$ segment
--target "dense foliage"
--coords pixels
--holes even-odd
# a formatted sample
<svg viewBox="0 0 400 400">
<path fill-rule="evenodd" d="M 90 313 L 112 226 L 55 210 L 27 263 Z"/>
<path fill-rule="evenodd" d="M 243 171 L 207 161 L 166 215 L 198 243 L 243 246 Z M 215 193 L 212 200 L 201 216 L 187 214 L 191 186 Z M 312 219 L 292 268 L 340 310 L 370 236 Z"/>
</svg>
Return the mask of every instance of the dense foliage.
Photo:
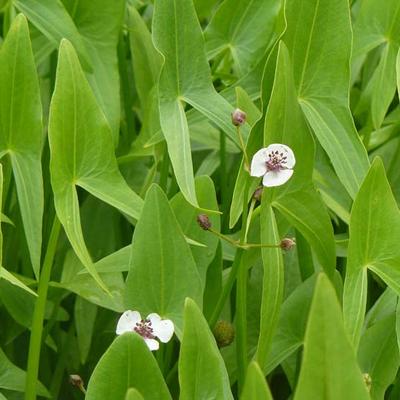
<svg viewBox="0 0 400 400">
<path fill-rule="evenodd" d="M 68 399 L 109 400 L 171 399 L 192 400 L 264 399 L 326 400 L 400 399 L 400 245 L 400 104 L 400 2 L 396 0 L 58 0 L 0 0 L 0 400 Z"/>
</svg>

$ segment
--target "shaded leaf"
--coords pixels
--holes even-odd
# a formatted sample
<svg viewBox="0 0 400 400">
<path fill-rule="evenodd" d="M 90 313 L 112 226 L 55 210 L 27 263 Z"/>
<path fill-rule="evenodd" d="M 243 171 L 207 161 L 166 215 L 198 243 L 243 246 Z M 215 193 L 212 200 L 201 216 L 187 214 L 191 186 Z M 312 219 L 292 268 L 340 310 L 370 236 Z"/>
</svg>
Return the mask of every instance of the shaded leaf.
<svg viewBox="0 0 400 400">
<path fill-rule="evenodd" d="M 206 321 L 200 310 L 194 301 L 188 298 L 185 302 L 184 323 L 183 334 L 179 362 L 180 399 L 196 400 L 207 399 L 233 399 L 231 391 L 228 377 L 222 357 L 218 349 L 213 335 L 210 330 Z"/>
</svg>

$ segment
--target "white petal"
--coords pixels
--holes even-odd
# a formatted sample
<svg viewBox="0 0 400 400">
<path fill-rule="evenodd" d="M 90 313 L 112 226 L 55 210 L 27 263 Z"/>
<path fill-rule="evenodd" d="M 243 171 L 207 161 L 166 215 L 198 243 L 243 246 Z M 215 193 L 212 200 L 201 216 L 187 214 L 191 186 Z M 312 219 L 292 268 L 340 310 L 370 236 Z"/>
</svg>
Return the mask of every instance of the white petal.
<svg viewBox="0 0 400 400">
<path fill-rule="evenodd" d="M 121 316 L 118 321 L 116 331 L 116 335 L 120 335 L 126 332 L 132 332 L 134 328 L 136 325 L 136 323 L 141 321 L 141 316 L 139 312 L 135 311 L 127 310 Z"/>
<path fill-rule="evenodd" d="M 286 166 L 288 169 L 292 169 L 296 163 L 294 154 L 292 150 L 289 146 L 282 144 L 275 143 L 268 146 L 266 149 L 267 154 L 278 151 L 279 154 L 282 153 L 287 157 L 286 160 Z"/>
<path fill-rule="evenodd" d="M 151 351 L 154 351 L 159 349 L 159 344 L 157 340 L 153 339 L 146 338 L 144 339 L 148 347 Z"/>
<path fill-rule="evenodd" d="M 268 171 L 264 176 L 263 181 L 263 185 L 267 187 L 273 187 L 282 185 L 288 181 L 291 177 L 292 176 L 294 171 L 290 169 L 286 169 L 288 170 L 272 171 Z"/>
<path fill-rule="evenodd" d="M 154 324 L 156 324 L 161 321 L 161 317 L 156 313 L 152 313 L 148 315 L 146 319 L 150 320 L 150 321 L 153 327 Z"/>
<path fill-rule="evenodd" d="M 152 324 L 153 334 L 159 338 L 161 342 L 166 343 L 171 339 L 174 333 L 174 325 L 172 321 L 167 319 L 166 320 L 162 320 L 153 325 L 153 322 Z"/>
<path fill-rule="evenodd" d="M 268 159 L 268 153 L 266 152 L 267 148 L 262 148 L 254 154 L 253 158 L 252 158 L 250 170 L 250 175 L 256 177 L 260 177 L 264 175 L 267 171 L 266 162 Z"/>
</svg>

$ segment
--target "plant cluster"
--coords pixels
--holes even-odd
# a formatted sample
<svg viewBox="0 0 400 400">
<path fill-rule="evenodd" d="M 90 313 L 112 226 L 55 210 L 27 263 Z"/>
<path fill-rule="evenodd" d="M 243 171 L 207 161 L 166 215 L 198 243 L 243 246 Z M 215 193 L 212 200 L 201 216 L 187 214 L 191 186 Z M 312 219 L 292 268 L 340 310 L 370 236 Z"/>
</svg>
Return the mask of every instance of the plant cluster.
<svg viewBox="0 0 400 400">
<path fill-rule="evenodd" d="M 232 400 L 369 400 L 400 400 L 400 214 L 398 205 L 400 200 L 400 0 L 217 0 L 0 0 L 0 400 L 71 399 L 104 400 Z"/>
</svg>

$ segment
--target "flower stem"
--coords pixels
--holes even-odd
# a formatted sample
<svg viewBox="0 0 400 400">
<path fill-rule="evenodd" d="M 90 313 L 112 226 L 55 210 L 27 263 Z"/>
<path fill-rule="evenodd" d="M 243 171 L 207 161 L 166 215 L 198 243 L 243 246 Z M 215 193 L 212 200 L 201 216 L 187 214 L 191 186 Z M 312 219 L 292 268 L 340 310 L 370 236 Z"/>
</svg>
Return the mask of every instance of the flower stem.
<svg viewBox="0 0 400 400">
<path fill-rule="evenodd" d="M 40 274 L 38 289 L 38 296 L 36 300 L 33 316 L 29 348 L 27 373 L 25 389 L 25 400 L 36 400 L 36 393 L 40 356 L 45 309 L 49 282 L 61 226 L 56 214 L 55 215 L 49 239 L 46 253 L 41 273 Z"/>
<path fill-rule="evenodd" d="M 245 170 L 247 171 L 251 170 L 249 168 L 249 162 L 247 154 L 246 149 L 242 135 L 240 130 L 240 126 L 237 126 L 236 128 L 240 143 L 240 146 L 244 156 L 244 162 Z"/>
<path fill-rule="evenodd" d="M 268 244 L 248 243 L 244 242 L 231 239 L 231 238 L 213 229 L 214 228 L 209 228 L 208 231 L 209 231 L 218 237 L 236 247 L 245 250 L 252 248 L 273 248 L 280 247 L 280 244 Z M 248 221 L 245 234 L 247 235 L 247 231 L 250 223 Z"/>
<path fill-rule="evenodd" d="M 236 350 L 238 374 L 238 393 L 240 394 L 243 387 L 248 363 L 247 346 L 247 281 L 248 273 L 246 265 L 243 262 L 243 257 L 241 257 L 241 261 L 238 266 L 238 272 L 236 290 Z M 250 182 L 247 178 L 244 192 L 243 201 L 242 221 L 241 230 L 241 236 L 240 240 L 242 245 L 246 240 L 248 226 L 247 222 L 248 218 L 248 193 Z"/>
</svg>

